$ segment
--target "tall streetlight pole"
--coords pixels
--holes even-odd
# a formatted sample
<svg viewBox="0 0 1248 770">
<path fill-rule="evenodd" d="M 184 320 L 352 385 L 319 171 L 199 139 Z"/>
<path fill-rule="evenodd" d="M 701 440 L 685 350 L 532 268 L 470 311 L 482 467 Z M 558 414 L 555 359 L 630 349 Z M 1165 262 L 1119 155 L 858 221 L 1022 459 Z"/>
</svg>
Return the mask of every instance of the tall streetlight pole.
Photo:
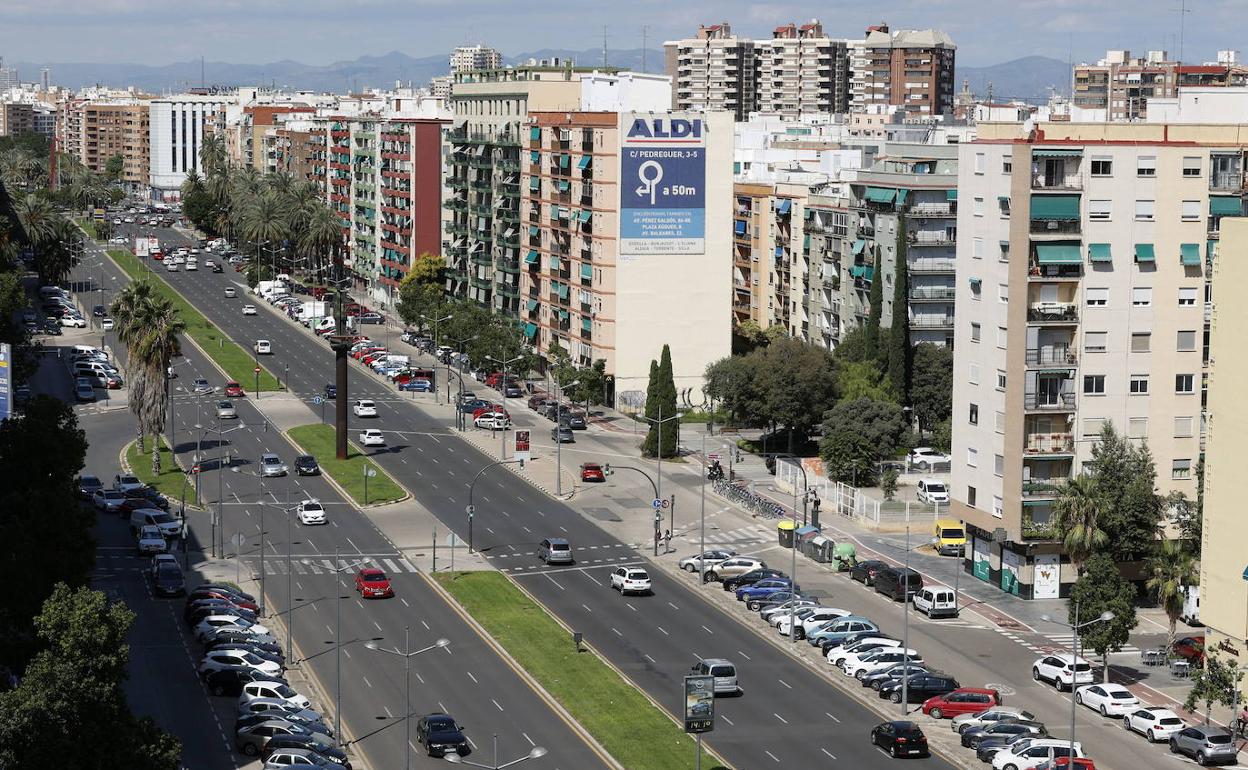
<svg viewBox="0 0 1248 770">
<path fill-rule="evenodd" d="M 1076 623 L 1068 623 L 1057 620 L 1046 614 L 1041 616 L 1041 620 L 1069 628 L 1072 635 L 1072 677 L 1070 689 L 1071 697 L 1069 750 L 1072 764 L 1075 757 L 1076 710 L 1077 701 L 1076 696 L 1078 674 L 1079 648 L 1079 631 L 1085 628 L 1100 622 L 1109 622 L 1115 618 L 1115 614 L 1111 611 L 1105 611 L 1095 618 L 1078 623 L 1080 602 L 1076 599 L 1073 604 Z"/>
<path fill-rule="evenodd" d="M 341 706 L 341 652 L 342 648 L 341 631 L 341 612 L 342 586 L 341 575 L 345 572 L 366 564 L 372 560 L 365 558 L 339 566 L 339 549 L 336 544 L 335 551 L 334 567 L 329 570 L 336 575 L 336 586 L 335 657 L 336 677 L 335 710 L 336 728 L 335 739 L 338 749 L 343 747 L 342 741 L 343 725 Z M 306 565 L 311 565 L 311 559 L 302 559 L 301 562 Z"/>
<path fill-rule="evenodd" d="M 667 422 L 680 419 L 683 415 L 678 409 L 676 414 L 666 418 L 662 417 L 662 406 L 658 408 L 656 419 L 643 416 L 640 417 L 658 428 L 657 454 L 657 469 L 656 473 L 657 481 L 655 493 L 655 499 L 662 501 L 661 491 L 662 487 L 662 465 L 663 435 L 662 426 Z M 658 556 L 658 543 L 661 519 L 661 515 L 656 510 L 655 527 L 655 540 L 654 555 Z M 671 525 L 674 529 L 674 510 L 673 508 Z"/>
<path fill-rule="evenodd" d="M 628 466 L 612 466 L 608 463 L 607 468 L 610 474 L 619 469 L 632 470 L 641 474 L 650 482 L 654 496 L 654 500 L 660 500 L 659 493 L 659 488 L 654 479 L 645 471 L 639 468 Z M 656 536 L 654 546 L 654 554 L 657 558 L 658 552 L 658 529 L 661 518 L 661 512 L 657 507 L 654 511 Z"/>
<path fill-rule="evenodd" d="M 410 661 L 412 657 L 432 650 L 446 647 L 450 642 L 445 638 L 440 638 L 432 645 L 413 651 L 410 646 L 410 626 L 405 626 L 405 641 L 403 650 L 383 648 L 371 641 L 365 643 L 365 647 L 372 650 L 402 657 L 404 661 L 405 687 L 405 710 L 404 714 L 405 730 L 405 759 L 404 770 L 410 770 L 411 751 L 410 728 L 411 705 L 410 694 Z"/>
<path fill-rule="evenodd" d="M 493 750 L 494 758 L 492 764 L 485 764 L 465 759 L 455 752 L 444 755 L 443 759 L 452 763 L 468 765 L 485 770 L 502 770 L 525 761 L 539 758 L 547 754 L 547 750 L 540 746 L 534 746 L 527 754 L 515 759 L 499 764 L 498 759 L 498 736 L 496 732 L 493 736 Z"/>
<path fill-rule="evenodd" d="M 562 442 L 559 436 L 559 432 L 562 427 L 563 396 L 566 389 L 580 384 L 580 380 L 574 380 L 573 382 L 559 386 L 559 394 L 556 407 L 556 427 L 555 431 L 556 443 L 557 470 L 556 483 L 556 496 L 562 496 L 561 473 L 561 452 Z"/>
<path fill-rule="evenodd" d="M 423 320 L 432 322 L 434 327 L 434 345 L 435 357 L 439 346 L 439 326 L 441 322 L 452 319 L 454 314 L 449 313 L 445 316 L 440 318 L 436 316 L 431 318 L 423 314 L 419 316 Z M 448 400 L 449 398 L 449 382 L 448 384 Z M 449 367 L 448 369 L 448 379 L 449 377 Z M 436 401 L 436 392 L 435 399 Z"/>
<path fill-rule="evenodd" d="M 912 594 L 909 577 L 910 571 L 909 565 L 911 552 L 924 545 L 935 544 L 939 540 L 934 537 L 922 543 L 910 546 L 910 527 L 907 522 L 906 531 L 906 543 L 904 556 L 903 579 L 905 581 L 903 591 L 903 640 L 902 645 L 903 667 L 901 707 L 903 718 L 908 712 L 908 679 L 909 675 L 908 666 L 910 659 L 908 640 L 909 636 L 909 610 Z"/>
<path fill-rule="evenodd" d="M 450 340 L 461 355 L 467 342 L 478 339 L 479 335 L 473 335 L 459 340 Z M 448 404 L 452 403 L 451 392 L 451 371 L 450 358 L 448 355 L 447 370 L 447 384 Z M 462 394 L 462 371 L 459 377 L 460 388 L 459 389 Z M 462 413 L 458 411 L 458 402 L 456 402 L 457 409 L 456 414 L 462 417 Z"/>
<path fill-rule="evenodd" d="M 504 360 L 499 359 L 492 356 L 486 356 L 486 359 L 496 362 L 502 366 L 502 387 L 501 391 L 503 396 L 502 402 L 505 409 L 507 402 L 506 388 L 507 390 L 507 367 L 511 364 L 521 360 L 525 356 L 521 355 Z M 505 419 L 502 434 L 502 444 L 500 457 L 506 460 L 507 450 L 506 437 L 508 433 L 509 420 Z"/>
</svg>

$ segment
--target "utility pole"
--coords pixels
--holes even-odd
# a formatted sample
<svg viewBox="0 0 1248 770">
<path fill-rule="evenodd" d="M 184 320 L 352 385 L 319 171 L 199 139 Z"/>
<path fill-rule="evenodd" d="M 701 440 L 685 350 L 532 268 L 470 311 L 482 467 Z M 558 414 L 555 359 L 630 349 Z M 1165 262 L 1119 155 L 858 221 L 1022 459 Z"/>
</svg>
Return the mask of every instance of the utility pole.
<svg viewBox="0 0 1248 770">
<path fill-rule="evenodd" d="M 643 73 L 647 73 L 647 53 L 648 25 L 642 25 L 642 57 L 641 68 Z"/>
<path fill-rule="evenodd" d="M 608 28 L 605 24 L 603 27 L 602 61 L 602 65 L 605 69 L 608 65 L 608 55 L 607 40 Z"/>
<path fill-rule="evenodd" d="M 344 291 L 346 280 L 341 253 L 342 244 L 337 244 L 333 256 L 332 270 L 333 274 L 331 280 L 335 287 L 334 308 L 335 327 L 330 337 L 330 343 L 335 355 L 335 380 L 336 384 L 335 405 L 335 434 L 336 458 L 345 461 L 348 457 L 348 440 L 347 436 L 348 424 L 348 353 L 350 345 L 347 336 Z"/>
</svg>

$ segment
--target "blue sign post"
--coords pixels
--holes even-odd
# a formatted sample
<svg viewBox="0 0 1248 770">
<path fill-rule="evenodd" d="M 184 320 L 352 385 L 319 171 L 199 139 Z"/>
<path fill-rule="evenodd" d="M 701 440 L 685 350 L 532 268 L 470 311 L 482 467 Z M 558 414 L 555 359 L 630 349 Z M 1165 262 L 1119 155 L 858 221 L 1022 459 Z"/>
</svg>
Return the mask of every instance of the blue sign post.
<svg viewBox="0 0 1248 770">
<path fill-rule="evenodd" d="M 671 254 L 705 254 L 705 130 L 702 118 L 630 114 L 622 117 L 625 135 L 621 153 L 620 255 Z"/>
</svg>

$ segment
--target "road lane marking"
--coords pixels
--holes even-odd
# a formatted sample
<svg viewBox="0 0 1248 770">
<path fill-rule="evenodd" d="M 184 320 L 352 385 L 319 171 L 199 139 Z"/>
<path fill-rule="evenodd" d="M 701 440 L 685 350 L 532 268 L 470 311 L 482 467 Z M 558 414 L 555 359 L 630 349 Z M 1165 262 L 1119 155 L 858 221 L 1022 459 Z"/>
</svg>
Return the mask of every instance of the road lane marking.
<svg viewBox="0 0 1248 770">
<path fill-rule="evenodd" d="M 788 683 L 781 679 L 777 679 L 778 682 L 782 685 L 791 690 L 792 688 Z"/>
<path fill-rule="evenodd" d="M 771 757 L 775 762 L 779 763 L 780 761 L 776 756 L 769 751 L 764 749 L 764 753 Z"/>
</svg>

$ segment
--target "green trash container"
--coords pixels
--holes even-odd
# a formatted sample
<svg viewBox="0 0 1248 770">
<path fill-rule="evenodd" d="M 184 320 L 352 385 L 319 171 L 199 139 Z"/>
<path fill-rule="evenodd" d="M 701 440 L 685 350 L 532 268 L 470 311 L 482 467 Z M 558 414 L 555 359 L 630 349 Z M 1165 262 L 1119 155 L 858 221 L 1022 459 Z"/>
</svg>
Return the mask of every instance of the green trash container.
<svg viewBox="0 0 1248 770">
<path fill-rule="evenodd" d="M 779 544 L 784 547 L 792 547 L 794 542 L 794 537 L 795 523 L 791 520 L 781 520 L 777 525 Z"/>
</svg>

